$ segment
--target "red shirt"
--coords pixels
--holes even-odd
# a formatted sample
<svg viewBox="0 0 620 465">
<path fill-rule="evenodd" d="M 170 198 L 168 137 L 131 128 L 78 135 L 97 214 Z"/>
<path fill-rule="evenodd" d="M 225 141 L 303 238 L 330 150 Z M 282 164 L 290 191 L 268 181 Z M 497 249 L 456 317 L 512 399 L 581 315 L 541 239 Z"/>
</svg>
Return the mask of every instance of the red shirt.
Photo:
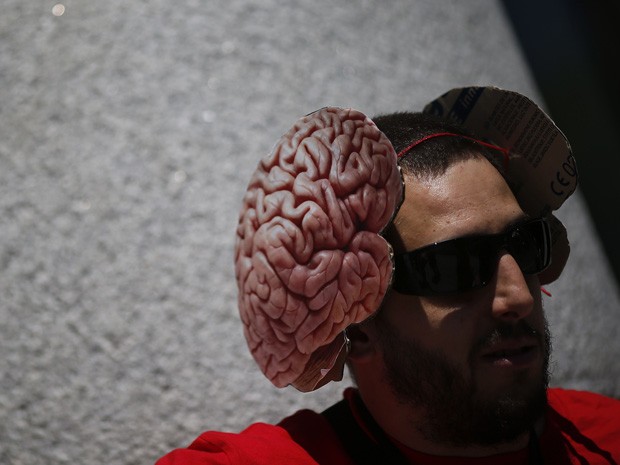
<svg viewBox="0 0 620 465">
<path fill-rule="evenodd" d="M 261 423 L 253 424 L 240 433 L 205 432 L 186 449 L 177 449 L 162 457 L 155 465 L 197 465 L 201 464 L 228 465 L 294 464 L 299 465 L 356 465 L 347 454 L 336 433 L 323 415 L 309 410 L 301 410 L 276 425 Z M 620 401 L 589 392 L 555 389 L 549 389 L 548 394 L 549 408 L 546 414 L 544 431 L 540 438 L 540 446 L 545 464 L 561 465 L 584 464 L 594 465 L 603 464 L 620 465 Z M 529 457 L 527 448 L 512 453 L 500 454 L 482 458 L 471 458 L 432 456 L 398 445 L 399 449 L 410 462 L 432 465 L 526 465 Z M 350 387 L 344 394 L 355 418 L 360 421 L 352 401 L 358 392 Z M 368 441 L 374 441 L 369 435 Z"/>
</svg>

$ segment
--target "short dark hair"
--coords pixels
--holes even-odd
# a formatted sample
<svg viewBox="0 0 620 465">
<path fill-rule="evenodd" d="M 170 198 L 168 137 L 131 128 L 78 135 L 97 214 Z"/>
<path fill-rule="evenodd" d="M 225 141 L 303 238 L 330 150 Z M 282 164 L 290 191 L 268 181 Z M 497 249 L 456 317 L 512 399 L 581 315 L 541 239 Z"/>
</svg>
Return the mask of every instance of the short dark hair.
<svg viewBox="0 0 620 465">
<path fill-rule="evenodd" d="M 388 138 L 398 154 L 412 143 L 432 134 L 446 132 L 461 135 L 465 137 L 439 137 L 431 139 L 421 144 L 398 160 L 399 164 L 405 174 L 415 175 L 419 177 L 434 177 L 444 174 L 447 168 L 456 162 L 474 158 L 482 156 L 487 159 L 502 173 L 502 153 L 488 149 L 484 146 L 468 138 L 479 139 L 476 135 L 468 132 L 461 127 L 437 116 L 416 112 L 398 112 L 382 115 L 371 118 L 377 126 Z"/>
<path fill-rule="evenodd" d="M 371 118 L 378 128 L 386 135 L 391 142 L 397 154 L 405 149 L 415 142 L 429 135 L 445 132 L 464 136 L 465 137 L 438 137 L 427 140 L 414 148 L 398 159 L 398 163 L 405 175 L 414 176 L 421 179 L 431 179 L 443 175 L 449 167 L 458 162 L 478 158 L 487 159 L 504 177 L 503 158 L 503 153 L 488 148 L 472 139 L 481 140 L 475 135 L 465 130 L 459 126 L 439 117 L 418 112 L 397 112 Z M 382 233 L 397 253 L 405 251 L 405 246 L 392 221 Z"/>
</svg>

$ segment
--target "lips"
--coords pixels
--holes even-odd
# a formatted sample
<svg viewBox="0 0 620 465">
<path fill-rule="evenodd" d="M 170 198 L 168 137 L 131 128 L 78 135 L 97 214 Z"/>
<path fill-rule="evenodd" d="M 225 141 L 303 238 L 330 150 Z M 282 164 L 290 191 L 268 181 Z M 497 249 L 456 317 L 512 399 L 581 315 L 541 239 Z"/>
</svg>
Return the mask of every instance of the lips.
<svg viewBox="0 0 620 465">
<path fill-rule="evenodd" d="M 481 355 L 482 360 L 493 365 L 501 367 L 522 367 L 533 363 L 536 359 L 538 352 L 538 346 L 535 342 L 527 341 L 520 341 L 516 342 L 505 342 L 496 344 L 492 347 L 486 349 Z"/>
</svg>

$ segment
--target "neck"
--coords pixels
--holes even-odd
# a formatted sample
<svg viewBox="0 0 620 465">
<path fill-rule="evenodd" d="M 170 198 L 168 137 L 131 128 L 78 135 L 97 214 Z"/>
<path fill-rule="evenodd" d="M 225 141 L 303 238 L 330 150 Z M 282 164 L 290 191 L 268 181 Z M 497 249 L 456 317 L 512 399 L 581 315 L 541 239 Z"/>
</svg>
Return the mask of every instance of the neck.
<svg viewBox="0 0 620 465">
<path fill-rule="evenodd" d="M 442 456 L 475 457 L 481 457 L 518 451 L 527 447 L 531 432 L 527 431 L 513 440 L 493 445 L 454 445 L 449 443 L 439 442 L 429 439 L 422 429 L 426 413 L 421 409 L 416 409 L 411 406 L 402 404 L 396 400 L 391 392 L 380 396 L 365 396 L 360 392 L 362 400 L 369 412 L 382 430 L 390 437 L 405 446 L 416 451 L 431 455 Z M 540 436 L 543 426 L 542 417 L 534 426 L 535 433 Z"/>
</svg>

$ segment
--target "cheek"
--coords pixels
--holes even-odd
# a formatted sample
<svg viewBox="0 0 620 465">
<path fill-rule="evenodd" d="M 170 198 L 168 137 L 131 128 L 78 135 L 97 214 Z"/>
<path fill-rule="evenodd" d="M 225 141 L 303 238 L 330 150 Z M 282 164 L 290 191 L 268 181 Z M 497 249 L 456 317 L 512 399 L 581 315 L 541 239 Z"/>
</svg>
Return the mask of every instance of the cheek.
<svg viewBox="0 0 620 465">
<path fill-rule="evenodd" d="M 462 360 L 467 357 L 475 333 L 473 311 L 471 307 L 463 304 L 463 295 L 457 300 L 453 298 L 423 298 L 399 294 L 394 292 L 384 309 L 390 324 L 401 337 L 413 339 L 424 348 L 439 351 L 453 360 Z"/>
<path fill-rule="evenodd" d="M 405 335 L 415 333 L 419 328 L 428 326 L 428 320 L 423 308 L 418 297 L 401 294 L 392 290 L 386 298 L 381 309 L 382 316 L 398 334 Z"/>
<path fill-rule="evenodd" d="M 443 308 L 437 310 L 438 316 L 434 319 L 435 325 L 429 330 L 429 343 L 438 349 L 443 351 L 447 354 L 451 354 L 451 358 L 455 360 L 466 360 L 469 355 L 470 350 L 474 342 L 476 333 L 476 322 L 474 316 L 468 307 L 464 307 L 447 309 Z"/>
</svg>

